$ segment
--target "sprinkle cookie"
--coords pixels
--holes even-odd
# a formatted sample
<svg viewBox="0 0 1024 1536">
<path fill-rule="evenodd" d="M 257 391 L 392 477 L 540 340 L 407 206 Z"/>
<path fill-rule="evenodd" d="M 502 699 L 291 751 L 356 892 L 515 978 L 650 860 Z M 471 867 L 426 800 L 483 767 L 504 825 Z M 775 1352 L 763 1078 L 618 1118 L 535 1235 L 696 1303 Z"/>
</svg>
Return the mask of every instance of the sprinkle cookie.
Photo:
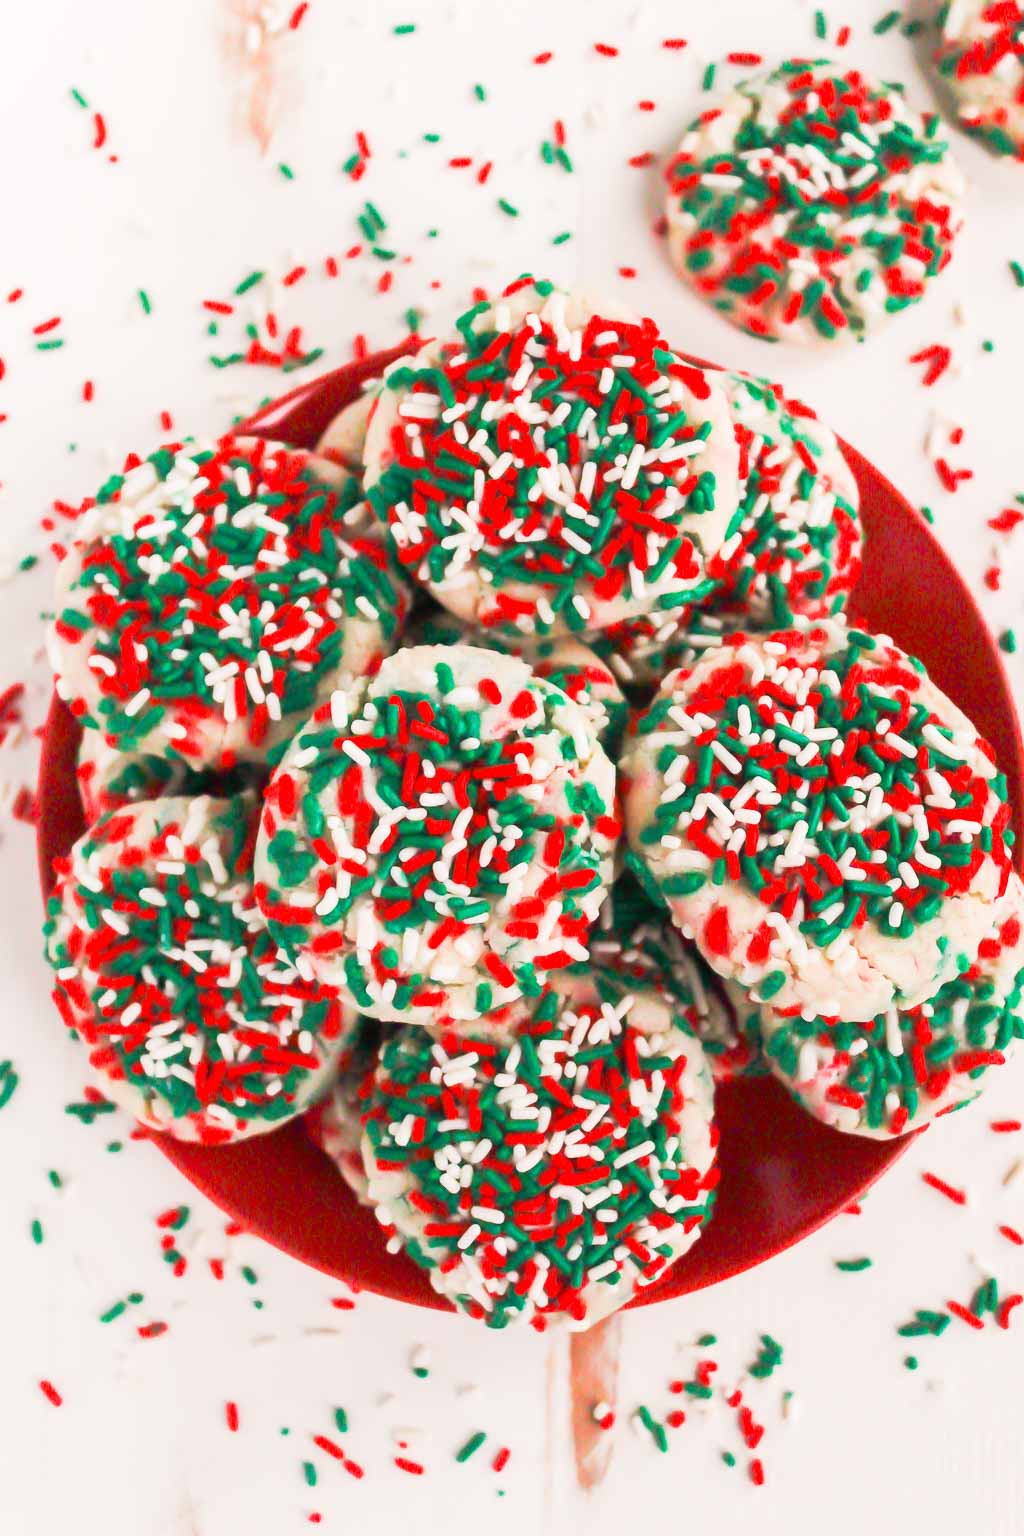
<svg viewBox="0 0 1024 1536">
<path fill-rule="evenodd" d="M 955 98 L 960 126 L 984 139 L 995 152 L 1024 160 L 1024 6 L 1017 0 L 951 0 L 940 11 L 941 39 L 936 56 L 938 68 Z"/>
<path fill-rule="evenodd" d="M 705 563 L 719 547 L 736 505 L 738 456 L 723 395 L 699 370 L 677 358 L 652 321 L 600 311 L 583 298 L 525 278 L 493 305 L 478 304 L 459 320 L 460 340 L 433 346 L 388 368 L 365 442 L 367 500 L 389 528 L 401 562 L 456 616 L 487 629 L 544 636 L 601 629 L 632 614 L 677 609 L 710 593 Z"/>
<path fill-rule="evenodd" d="M 1024 896 L 1019 879 L 1014 875 L 1005 896 L 995 903 L 994 932 L 980 943 L 977 959 L 967 972 L 943 984 L 932 998 L 908 1010 L 891 1009 L 866 1024 L 783 1016 L 766 1007 L 761 1014 L 766 1058 L 774 1072 L 812 1115 L 841 1131 L 877 1138 L 900 1136 L 977 1098 L 989 1069 L 1001 1065 L 1024 1032 L 1021 995 L 1024 988 Z"/>
<path fill-rule="evenodd" d="M 669 675 L 651 707 L 640 717 L 623 760 L 626 824 L 632 848 L 645 862 L 680 927 L 719 973 L 753 990 L 756 1000 L 779 1010 L 858 1021 L 921 1002 L 973 963 L 1009 880 L 1012 841 L 1006 781 L 968 720 L 893 642 L 829 621 L 808 625 L 766 636 L 738 636 L 691 668 Z"/>
<path fill-rule="evenodd" d="M 193 767 L 229 768 L 237 761 L 265 761 L 271 748 L 286 738 L 339 679 L 373 670 L 395 641 L 408 601 L 377 534 L 367 534 L 356 481 L 307 453 L 254 439 L 223 438 L 217 444 L 176 443 L 140 462 L 133 457 L 82 510 L 72 544 L 59 566 L 57 612 L 49 637 L 58 690 L 84 725 L 104 731 L 109 743 L 124 752 L 177 757 Z"/>
<path fill-rule="evenodd" d="M 56 974 L 55 1000 L 66 1024 L 83 1038 L 102 1091 L 147 1127 L 185 1140 L 217 1145 L 273 1129 L 306 1108 L 327 1084 L 355 1026 L 356 1012 L 319 984 L 305 979 L 282 957 L 256 909 L 249 870 L 255 812 L 250 797 L 225 799 L 158 799 L 103 816 L 57 865 L 58 885 L 48 907 L 47 950 Z"/>
<path fill-rule="evenodd" d="M 723 378 L 740 452 L 740 499 L 724 543 L 710 566 L 721 587 L 709 601 L 710 611 L 722 617 L 726 627 L 750 630 L 782 628 L 799 615 L 817 618 L 840 614 L 860 572 L 862 542 L 858 486 L 833 433 L 819 422 L 808 408 L 784 395 L 781 387 L 759 378 L 729 372 Z"/>
<path fill-rule="evenodd" d="M 437 1040 L 424 1031 L 405 1029 L 383 1048 L 366 1109 L 363 1154 L 371 1198 L 379 1219 L 440 1291 L 465 1312 L 496 1329 L 524 1320 L 542 1328 L 558 1320 L 573 1330 L 587 1329 L 658 1279 L 697 1239 L 711 1209 L 716 1178 L 711 1079 L 699 1043 L 675 1025 L 662 999 L 643 991 L 610 1006 L 586 978 L 566 978 L 543 996 L 531 1023 L 512 1044 L 455 1035 Z"/>
<path fill-rule="evenodd" d="M 458 1020 L 471 1020 L 522 996 L 537 996 L 549 974 L 586 957 L 586 936 L 608 889 L 619 828 L 615 802 L 615 773 L 581 708 L 517 659 L 469 646 L 402 649 L 384 663 L 376 676 L 334 693 L 292 742 L 267 791 L 256 855 L 257 895 L 268 921 L 287 953 L 306 956 L 321 981 L 344 989 L 360 1010 L 374 1017 L 429 1024 L 441 1011 Z"/>
<path fill-rule="evenodd" d="M 695 119 L 668 169 L 667 219 L 670 254 L 681 275 L 732 322 L 754 336 L 815 343 L 864 338 L 881 320 L 921 299 L 930 280 L 946 266 L 962 221 L 963 179 L 941 135 L 938 116 L 913 112 L 895 86 L 868 82 L 860 72 L 823 61 L 795 60 L 738 85 Z"/>
</svg>

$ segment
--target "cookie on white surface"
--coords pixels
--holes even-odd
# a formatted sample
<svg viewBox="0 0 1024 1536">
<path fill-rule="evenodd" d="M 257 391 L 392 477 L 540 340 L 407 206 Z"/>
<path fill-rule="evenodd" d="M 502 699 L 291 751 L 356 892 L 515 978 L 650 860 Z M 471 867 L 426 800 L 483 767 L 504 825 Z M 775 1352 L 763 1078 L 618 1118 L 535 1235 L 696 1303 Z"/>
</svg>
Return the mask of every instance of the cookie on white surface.
<svg viewBox="0 0 1024 1536">
<path fill-rule="evenodd" d="M 937 67 L 954 98 L 960 125 L 984 140 L 997 153 L 1024 160 L 1024 7 L 1016 0 L 951 0 L 940 8 L 939 23 L 941 38 L 935 54 Z"/>
<path fill-rule="evenodd" d="M 691 125 L 668 169 L 667 215 L 669 252 L 680 275 L 727 319 L 754 336 L 818 344 L 865 337 L 887 317 L 919 300 L 949 259 L 962 222 L 964 180 L 949 151 L 938 115 L 913 111 L 895 85 L 868 80 L 860 71 L 827 61 L 797 59 L 739 83 L 711 101 Z"/>
</svg>

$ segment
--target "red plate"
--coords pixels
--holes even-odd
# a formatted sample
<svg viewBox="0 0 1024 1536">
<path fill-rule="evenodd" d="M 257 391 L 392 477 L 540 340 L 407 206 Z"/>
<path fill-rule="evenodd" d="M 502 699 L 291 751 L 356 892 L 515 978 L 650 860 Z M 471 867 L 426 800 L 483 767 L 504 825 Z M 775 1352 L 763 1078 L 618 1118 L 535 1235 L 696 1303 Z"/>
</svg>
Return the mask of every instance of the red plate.
<svg viewBox="0 0 1024 1536">
<path fill-rule="evenodd" d="M 861 1194 L 903 1151 L 908 1141 L 878 1142 L 832 1132 L 802 1111 L 779 1084 L 767 1078 L 730 1083 L 718 1093 L 721 1183 L 714 1219 L 696 1247 L 674 1266 L 664 1281 L 633 1303 L 640 1306 L 705 1287 L 769 1259 L 815 1230 Z M 1015 709 L 997 648 L 962 580 L 920 517 L 877 470 L 852 449 L 845 450 L 859 484 L 866 539 L 866 565 L 850 606 L 853 616 L 923 659 L 936 682 L 963 708 L 991 743 L 1008 778 L 1019 841 L 1024 763 Z M 226 1148 L 206 1149 L 156 1136 L 155 1143 L 192 1183 L 247 1228 L 304 1262 L 338 1278 L 402 1301 L 445 1308 L 422 1272 L 403 1256 L 387 1255 L 375 1217 L 357 1203 L 299 1121 L 277 1132 Z M 85 826 L 73 771 L 80 731 L 65 707 L 55 698 L 47 721 L 39 787 L 38 853 L 43 891 L 52 889 L 52 859 L 66 854 Z M 251 418 L 244 429 L 310 448 L 336 413 L 406 345 L 307 383 Z"/>
</svg>

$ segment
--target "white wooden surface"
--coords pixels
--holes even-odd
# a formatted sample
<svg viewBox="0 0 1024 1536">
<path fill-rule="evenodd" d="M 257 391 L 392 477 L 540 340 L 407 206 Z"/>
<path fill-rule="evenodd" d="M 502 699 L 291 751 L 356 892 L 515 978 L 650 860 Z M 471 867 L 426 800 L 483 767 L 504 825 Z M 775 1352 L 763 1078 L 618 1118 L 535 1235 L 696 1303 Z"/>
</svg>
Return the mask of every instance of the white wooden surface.
<svg viewBox="0 0 1024 1536">
<path fill-rule="evenodd" d="M 580 1494 L 569 1449 L 566 1347 L 532 1337 L 493 1337 L 463 1321 L 360 1297 L 352 1311 L 330 1306 L 344 1290 L 245 1237 L 225 1238 L 222 1218 L 112 1116 L 86 1128 L 63 1111 L 83 1086 L 79 1060 L 49 1005 L 29 832 L 3 825 L 0 926 L 8 939 L 0 1043 L 22 1080 L 0 1121 L 0 1528 L 6 1536 L 49 1536 L 77 1528 L 117 1536 L 235 1536 L 303 1530 L 316 1512 L 325 1531 L 465 1528 L 613 1531 L 624 1525 L 788 1532 L 974 1528 L 993 1536 L 1021 1531 L 1020 1384 L 1024 1331 L 951 1325 L 942 1339 L 901 1340 L 894 1331 L 916 1308 L 968 1300 L 980 1276 L 995 1272 L 1004 1293 L 1024 1287 L 1024 1255 L 995 1230 L 1024 1224 L 1024 1177 L 1004 1185 L 1024 1135 L 994 1135 L 989 1121 L 1024 1112 L 1024 1064 L 1006 1070 L 981 1108 L 927 1135 L 865 1204 L 786 1256 L 715 1291 L 627 1318 L 612 1466 L 598 1491 Z M 650 231 L 659 205 L 657 171 L 629 168 L 630 155 L 667 152 L 697 104 L 704 63 L 737 49 L 773 56 L 814 52 L 813 6 L 795 1 L 503 3 L 314 0 L 294 33 L 248 0 L 54 1 L 10 10 L 0 57 L 0 354 L 7 368 L 0 385 L 0 564 L 43 545 L 37 525 L 52 502 L 94 489 L 116 454 L 155 442 L 163 409 L 179 428 L 220 430 L 234 410 L 282 387 L 271 370 L 210 368 L 207 351 L 234 351 L 243 321 L 232 316 L 211 342 L 201 301 L 226 298 L 249 270 L 311 269 L 274 303 L 332 363 L 347 358 L 357 332 L 377 346 L 397 340 L 411 304 L 443 324 L 476 284 L 495 285 L 526 268 L 631 299 L 691 351 L 773 373 L 803 393 L 915 500 L 935 507 L 940 535 L 976 588 L 999 543 L 1003 590 L 983 596 L 995 628 L 1021 621 L 1019 549 L 984 526 L 1023 487 L 1019 360 L 1024 304 L 1006 263 L 1024 255 L 1024 173 L 953 135 L 970 180 L 969 223 L 950 271 L 928 300 L 867 348 L 810 356 L 745 340 L 678 288 Z M 783 1366 L 747 1392 L 765 1432 L 761 1489 L 721 1391 L 706 1405 L 668 1392 L 705 1355 L 728 1388 L 738 1381 L 765 1331 L 785 1345 Z M 29 679 L 31 724 L 40 722 L 46 672 L 38 659 L 46 565 L 3 588 L 0 683 Z M 898 31 L 872 36 L 884 0 L 829 5 L 830 37 L 844 21 L 854 30 L 843 57 L 932 99 L 920 59 Z M 955 497 L 943 494 L 922 448 L 932 412 L 967 429 L 959 457 L 976 475 Z M 375 291 L 383 266 L 368 256 L 345 259 L 365 197 L 381 208 L 398 260 L 391 292 Z M 192 1209 L 180 1241 L 190 1268 L 177 1279 L 160 1257 L 157 1215 L 182 1200 Z M 682 1402 L 688 1413 L 663 1456 L 628 1421 L 641 1402 L 659 1417 Z M 345 1450 L 366 1469 L 360 1481 L 312 1444 L 341 1404 L 350 1414 Z M 930 392 L 907 356 L 935 341 L 953 345 L 956 367 Z M 539 160 L 557 117 L 565 122 L 574 176 Z M 961 1209 L 921 1184 L 924 1167 L 969 1190 Z M 360 128 L 373 156 L 361 183 L 341 174 Z M 63 349 L 36 351 L 31 328 L 59 313 Z M 5 780 L 29 780 L 33 747 L 3 757 Z M 97 1317 L 131 1290 L 146 1299 L 106 1326 Z M 452 1453 L 478 1428 L 489 1439 L 465 1466 Z M 833 1261 L 868 1255 L 875 1265 L 859 1275 L 837 1272 Z M 430 1376 L 416 1378 L 410 1364 L 421 1345 L 430 1351 Z M 394 1467 L 396 1454 L 425 1464 L 423 1478 Z M 108 140 L 95 150 L 93 110 L 104 114 Z M 37 1387 L 45 1377 L 65 1398 L 55 1409 Z M 489 1464 L 501 1444 L 513 1453 L 501 1476 Z M 225 1427 L 225 1401 L 239 1404 L 240 1430 Z M 162 1337 L 140 1338 L 138 1326 L 167 1322 Z M 318 1465 L 318 1486 L 305 1485 L 302 1461 Z M 323 277 L 327 255 L 339 257 L 339 278 Z M 226 1258 L 223 1283 L 206 1260 Z"/>
</svg>

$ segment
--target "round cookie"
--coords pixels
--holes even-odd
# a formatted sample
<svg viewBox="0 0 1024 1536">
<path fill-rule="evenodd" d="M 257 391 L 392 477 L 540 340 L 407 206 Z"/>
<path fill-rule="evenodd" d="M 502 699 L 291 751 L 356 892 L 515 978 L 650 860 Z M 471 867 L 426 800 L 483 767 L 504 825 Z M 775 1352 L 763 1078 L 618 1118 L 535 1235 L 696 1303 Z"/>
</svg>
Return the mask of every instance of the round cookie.
<svg viewBox="0 0 1024 1536">
<path fill-rule="evenodd" d="M 56 973 L 55 998 L 63 1019 L 87 1044 L 91 1066 L 105 1095 L 151 1129 L 213 1146 L 273 1129 L 305 1109 L 328 1083 L 355 1025 L 355 1011 L 333 993 L 301 975 L 280 953 L 255 907 L 250 866 L 255 810 L 251 796 L 228 800 L 164 798 L 104 814 L 57 864 L 58 884 L 48 904 L 47 953 Z"/>
<path fill-rule="evenodd" d="M 612 1008 L 585 977 L 565 977 L 544 995 L 531 1022 L 511 1045 L 462 1035 L 435 1039 L 423 1031 L 405 1029 L 382 1050 L 365 1117 L 363 1157 L 376 1214 L 439 1292 L 494 1329 L 527 1320 L 542 1328 L 556 1321 L 576 1330 L 588 1328 L 663 1276 L 668 1266 L 696 1241 L 713 1205 L 717 1135 L 712 1119 L 712 1083 L 700 1045 L 676 1025 L 662 998 L 642 991 Z"/>
<path fill-rule="evenodd" d="M 422 615 L 411 627 L 405 640 L 407 644 L 443 645 L 465 643 L 519 657 L 527 662 L 536 675 L 552 683 L 582 708 L 606 753 L 614 760 L 618 756 L 629 715 L 629 706 L 610 668 L 590 646 L 572 636 L 560 636 L 548 639 L 506 636 L 490 631 L 476 631 L 442 610 L 438 613 Z"/>
<path fill-rule="evenodd" d="M 623 759 L 626 831 L 685 934 L 693 938 L 712 966 L 779 1010 L 858 1021 L 924 1001 L 973 962 L 992 922 L 993 904 L 1009 883 L 1012 836 L 1005 780 L 969 721 L 888 637 L 874 637 L 831 620 L 763 636 L 734 636 L 708 657 L 669 676 L 650 708 L 638 720 Z"/>
<path fill-rule="evenodd" d="M 880 1139 L 903 1135 L 967 1104 L 979 1094 L 987 1071 L 1004 1063 L 1017 1040 L 1024 1036 L 1021 995 L 1024 988 L 1024 893 L 1015 875 L 1005 896 L 995 903 L 993 932 L 980 944 L 977 959 L 968 971 L 942 985 L 932 998 L 908 1010 L 891 1009 L 868 1023 L 786 1017 L 768 1008 L 762 1009 L 761 1024 L 765 1054 L 772 1070 L 814 1117 L 839 1130 Z"/>
<path fill-rule="evenodd" d="M 723 395 L 701 372 L 675 355 L 652 321 L 598 309 L 587 300 L 523 278 L 493 305 L 478 304 L 458 321 L 459 340 L 428 346 L 412 360 L 401 359 L 387 369 L 365 443 L 367 500 L 396 543 L 399 560 L 444 606 L 468 623 L 508 633 L 550 635 L 601 629 L 630 615 L 676 609 L 709 595 L 706 562 L 718 548 L 736 505 L 738 456 Z"/>
<path fill-rule="evenodd" d="M 948 262 L 962 219 L 963 178 L 940 135 L 940 118 L 912 111 L 896 86 L 868 81 L 859 71 L 825 61 L 794 60 L 739 84 L 715 100 L 691 125 L 668 169 L 667 222 L 670 255 L 681 276 L 733 324 L 758 337 L 818 343 L 844 338 L 862 339 L 882 321 L 921 298 L 929 282 Z"/>
<path fill-rule="evenodd" d="M 995 152 L 1024 160 L 1024 6 L 1017 0 L 952 0 L 940 8 L 941 41 L 936 52 L 936 63 L 955 100 L 960 126 L 984 139 Z"/>
<path fill-rule="evenodd" d="M 259 439 L 226 437 L 213 444 L 175 443 L 140 461 L 132 457 L 83 508 L 58 572 L 56 616 L 49 637 L 58 691 L 82 723 L 102 732 L 122 752 L 173 756 L 195 767 L 228 768 L 238 761 L 264 761 L 339 680 L 373 670 L 393 644 L 409 599 L 361 505 L 357 482 L 321 458 Z"/>
<path fill-rule="evenodd" d="M 725 627 L 751 630 L 782 628 L 800 614 L 815 619 L 840 614 L 860 573 L 862 540 L 857 483 L 834 434 L 800 403 L 786 397 L 781 387 L 761 378 L 735 373 L 720 375 L 729 403 L 740 453 L 740 494 L 738 508 L 710 569 L 722 586 L 709 601 L 710 611 L 722 617 Z"/>
<path fill-rule="evenodd" d="M 257 897 L 285 951 L 304 956 L 323 982 L 343 988 L 362 1012 L 378 1018 L 429 1024 L 441 1013 L 466 1021 L 540 991 L 548 974 L 586 956 L 586 937 L 610 883 L 616 838 L 615 774 L 582 709 L 518 659 L 467 646 L 405 648 L 386 660 L 375 677 L 335 692 L 291 743 L 267 791 L 256 853 Z"/>
</svg>

